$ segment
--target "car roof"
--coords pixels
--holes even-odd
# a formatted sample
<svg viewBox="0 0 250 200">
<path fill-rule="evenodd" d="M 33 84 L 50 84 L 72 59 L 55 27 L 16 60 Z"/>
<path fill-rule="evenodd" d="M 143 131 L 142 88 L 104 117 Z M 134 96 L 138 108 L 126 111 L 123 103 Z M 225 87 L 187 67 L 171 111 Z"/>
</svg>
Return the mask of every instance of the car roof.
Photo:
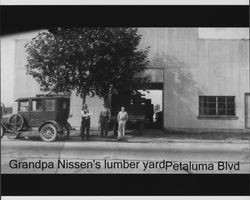
<svg viewBox="0 0 250 200">
<path fill-rule="evenodd" d="M 68 99 L 71 97 L 67 96 L 41 96 L 39 97 L 29 97 L 19 98 L 14 101 L 18 102 L 16 101 L 22 101 L 32 99 L 32 100 L 45 99 Z"/>
</svg>

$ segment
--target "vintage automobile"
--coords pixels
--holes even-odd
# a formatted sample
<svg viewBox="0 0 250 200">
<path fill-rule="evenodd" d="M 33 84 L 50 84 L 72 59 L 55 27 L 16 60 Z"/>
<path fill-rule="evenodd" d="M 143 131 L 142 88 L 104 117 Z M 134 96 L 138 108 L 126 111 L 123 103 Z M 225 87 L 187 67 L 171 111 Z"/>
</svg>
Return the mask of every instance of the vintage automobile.
<svg viewBox="0 0 250 200">
<path fill-rule="evenodd" d="M 18 103 L 18 113 L 10 115 L 2 115 L 1 120 L 1 132 L 6 132 L 8 137 L 12 139 L 18 138 L 22 132 L 33 131 L 38 131 L 40 137 L 43 141 L 50 142 L 54 141 L 57 137 L 61 137 L 65 138 L 69 137 L 70 131 L 70 124 L 68 123 L 70 103 L 70 98 L 67 96 L 39 96 L 41 97 L 20 98 L 15 101 Z"/>
</svg>

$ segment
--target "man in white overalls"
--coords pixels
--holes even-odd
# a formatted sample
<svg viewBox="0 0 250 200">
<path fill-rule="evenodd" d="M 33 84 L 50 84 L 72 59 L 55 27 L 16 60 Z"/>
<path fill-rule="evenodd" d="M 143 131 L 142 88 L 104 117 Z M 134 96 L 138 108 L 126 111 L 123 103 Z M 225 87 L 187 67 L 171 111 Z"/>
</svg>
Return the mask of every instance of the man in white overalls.
<svg viewBox="0 0 250 200">
<path fill-rule="evenodd" d="M 121 140 L 125 135 L 125 131 L 126 123 L 128 119 L 128 115 L 126 111 L 125 112 L 125 107 L 122 107 L 120 112 L 119 112 L 117 117 L 118 123 L 118 140 Z"/>
</svg>

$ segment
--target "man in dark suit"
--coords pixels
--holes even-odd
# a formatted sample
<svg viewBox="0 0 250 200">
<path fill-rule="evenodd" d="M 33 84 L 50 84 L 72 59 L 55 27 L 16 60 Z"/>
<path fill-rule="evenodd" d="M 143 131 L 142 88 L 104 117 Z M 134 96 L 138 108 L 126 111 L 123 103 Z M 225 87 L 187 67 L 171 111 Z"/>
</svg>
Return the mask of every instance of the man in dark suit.
<svg viewBox="0 0 250 200">
<path fill-rule="evenodd" d="M 89 140 L 89 136 L 90 122 L 90 116 L 93 114 L 88 110 L 88 106 L 85 104 L 84 104 L 81 111 L 81 116 L 82 118 L 80 131 L 81 139 L 84 140 L 85 132 L 86 129 L 86 139 Z"/>
<path fill-rule="evenodd" d="M 108 136 L 108 124 L 110 120 L 111 115 L 110 110 L 107 105 L 108 104 L 104 104 L 104 108 L 103 109 L 100 113 L 99 118 L 99 122 L 101 130 L 101 137 L 103 137 L 103 133 L 106 135 L 104 136 Z"/>
</svg>

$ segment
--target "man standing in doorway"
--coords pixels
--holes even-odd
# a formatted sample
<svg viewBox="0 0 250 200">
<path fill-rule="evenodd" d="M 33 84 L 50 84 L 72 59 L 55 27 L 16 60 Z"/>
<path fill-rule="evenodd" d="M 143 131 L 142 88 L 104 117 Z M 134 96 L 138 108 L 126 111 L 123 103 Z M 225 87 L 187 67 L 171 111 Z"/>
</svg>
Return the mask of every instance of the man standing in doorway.
<svg viewBox="0 0 250 200">
<path fill-rule="evenodd" d="M 80 131 L 81 139 L 84 140 L 85 131 L 86 129 L 86 139 L 89 140 L 89 136 L 90 122 L 90 116 L 93 114 L 88 110 L 88 106 L 85 104 L 84 104 L 81 111 L 81 116 L 82 118 Z"/>
<path fill-rule="evenodd" d="M 105 137 L 108 136 L 108 124 L 110 120 L 111 115 L 110 110 L 107 105 L 108 104 L 104 104 L 104 109 L 100 112 L 99 121 L 100 126 L 101 130 L 101 137 L 103 137 L 103 133 L 106 135 L 104 135 Z"/>
<path fill-rule="evenodd" d="M 128 115 L 126 111 L 125 112 L 125 107 L 121 107 L 121 111 L 119 112 L 117 117 L 118 123 L 118 140 L 124 139 L 123 138 L 125 135 L 125 131 L 126 123 L 128 119 Z"/>
</svg>

